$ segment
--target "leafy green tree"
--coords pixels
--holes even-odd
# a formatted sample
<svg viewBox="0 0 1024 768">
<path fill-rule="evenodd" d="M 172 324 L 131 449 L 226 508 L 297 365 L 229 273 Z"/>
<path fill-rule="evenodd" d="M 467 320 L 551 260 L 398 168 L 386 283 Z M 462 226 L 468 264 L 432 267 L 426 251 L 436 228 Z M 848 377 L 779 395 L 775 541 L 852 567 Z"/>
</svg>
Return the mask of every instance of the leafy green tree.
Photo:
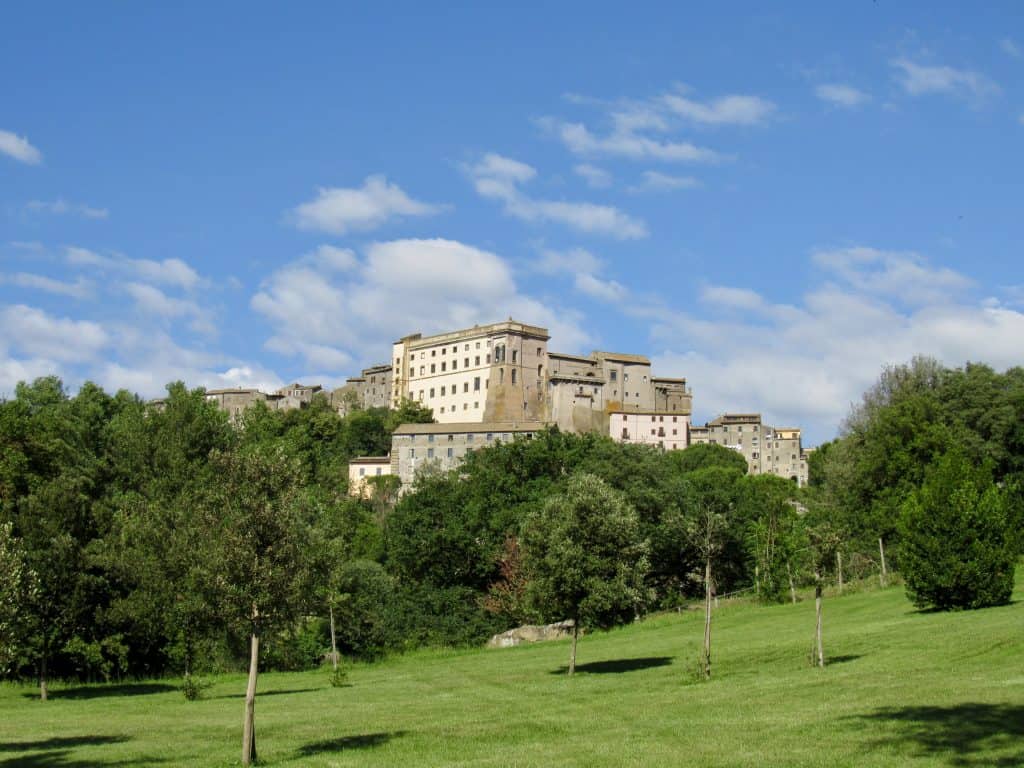
<svg viewBox="0 0 1024 768">
<path fill-rule="evenodd" d="M 742 474 L 747 473 L 747 460 L 737 451 L 721 445 L 705 443 L 700 443 L 689 447 L 682 451 L 672 452 L 669 455 L 676 465 L 679 471 L 686 473 L 713 466 L 718 467 L 732 468 Z"/>
<path fill-rule="evenodd" d="M 904 543 L 901 564 L 909 598 L 919 607 L 931 607 L 941 610 L 977 608 L 1008 603 L 1013 587 L 1015 559 L 1014 543 L 1008 527 L 1007 500 L 1004 492 L 993 484 L 988 467 L 976 467 L 958 450 L 951 450 L 930 468 L 922 487 L 910 496 L 903 506 L 901 523 Z"/>
<path fill-rule="evenodd" d="M 756 588 L 759 598 L 768 601 L 782 600 L 785 586 L 793 571 L 799 567 L 800 554 L 806 547 L 805 530 L 794 503 L 799 491 L 791 481 L 772 475 L 757 475 L 743 478 L 739 485 L 736 524 L 742 527 L 743 541 L 749 561 L 753 562 Z"/>
<path fill-rule="evenodd" d="M 583 628 L 607 628 L 634 618 L 642 608 L 645 596 L 644 579 L 648 568 L 647 545 L 641 538 L 638 516 L 623 496 L 595 475 L 580 474 L 570 479 L 564 492 L 553 495 L 524 524 L 522 538 L 526 568 L 532 577 L 528 588 L 529 599 L 537 611 L 549 619 L 571 618 L 574 622 L 572 647 L 568 671 L 571 676 L 575 672 L 578 635 Z"/>
<path fill-rule="evenodd" d="M 308 562 L 311 551 L 309 536 L 315 514 L 301 490 L 299 468 L 282 450 L 264 451 L 254 449 L 245 452 L 219 453 L 211 457 L 214 480 L 199 503 L 208 540 L 217 550 L 212 581 L 219 586 L 218 605 L 228 623 L 247 628 L 250 639 L 249 678 L 246 693 L 242 753 L 242 763 L 247 766 L 256 759 L 255 720 L 255 701 L 261 637 L 274 629 L 294 622 L 309 607 Z"/>
<path fill-rule="evenodd" d="M 27 567 L 21 542 L 12 535 L 13 526 L 9 523 L 0 523 L 0 673 L 4 673 L 17 661 L 23 650 L 24 637 L 28 634 L 26 607 L 30 602 L 36 599 L 37 579 L 34 573 Z"/>
</svg>

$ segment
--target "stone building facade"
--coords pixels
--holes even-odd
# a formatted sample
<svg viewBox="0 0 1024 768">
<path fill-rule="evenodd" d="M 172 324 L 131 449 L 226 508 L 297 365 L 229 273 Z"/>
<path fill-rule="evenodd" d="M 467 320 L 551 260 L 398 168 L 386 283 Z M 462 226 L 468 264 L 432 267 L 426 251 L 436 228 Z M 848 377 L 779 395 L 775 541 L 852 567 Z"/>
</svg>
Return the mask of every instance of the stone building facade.
<svg viewBox="0 0 1024 768">
<path fill-rule="evenodd" d="M 265 393 L 257 389 L 249 388 L 227 388 L 206 390 L 206 399 L 217 404 L 218 408 L 227 411 L 232 420 L 238 420 L 245 409 L 261 401 L 271 410 L 286 410 L 305 407 L 311 402 L 314 396 L 322 390 L 321 385 L 304 385 L 296 382 L 271 393 Z"/>
<path fill-rule="evenodd" d="M 349 495 L 365 498 L 369 498 L 372 494 L 372 487 L 368 482 L 370 478 L 383 476 L 392 474 L 392 464 L 390 455 L 379 457 L 361 457 L 353 458 L 349 463 Z"/>
<path fill-rule="evenodd" d="M 345 384 L 329 393 L 331 402 L 340 415 L 345 416 L 354 409 L 387 408 L 391 406 L 392 384 L 392 366 L 386 362 L 363 369 L 359 376 L 348 378 Z"/>
<path fill-rule="evenodd" d="M 689 414 L 659 410 L 646 410 L 644 411 L 617 411 L 610 414 L 609 433 L 613 440 L 625 443 L 657 446 L 666 450 L 678 450 L 687 448 L 689 437 Z"/>
<path fill-rule="evenodd" d="M 754 413 L 723 414 L 702 426 L 695 426 L 690 428 L 690 444 L 705 443 L 718 444 L 735 450 L 742 454 L 748 463 L 748 475 L 769 473 L 795 481 L 802 488 L 808 483 L 807 453 L 802 446 L 802 430 L 796 427 L 774 427 L 764 424 L 760 414 Z"/>
<path fill-rule="evenodd" d="M 400 478 L 403 492 L 411 488 L 418 473 L 433 471 L 443 472 L 456 468 L 472 450 L 518 439 L 530 439 L 536 433 L 544 429 L 546 425 L 538 421 L 519 422 L 488 422 L 409 424 L 400 425 L 392 435 L 392 448 L 390 458 L 390 471 Z"/>
</svg>

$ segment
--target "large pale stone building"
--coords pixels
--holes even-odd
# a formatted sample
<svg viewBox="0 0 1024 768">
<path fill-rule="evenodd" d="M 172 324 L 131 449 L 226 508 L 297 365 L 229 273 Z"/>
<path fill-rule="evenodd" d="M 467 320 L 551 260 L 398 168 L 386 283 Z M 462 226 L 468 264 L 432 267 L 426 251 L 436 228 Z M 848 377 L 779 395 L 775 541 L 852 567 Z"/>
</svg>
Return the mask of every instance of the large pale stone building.
<svg viewBox="0 0 1024 768">
<path fill-rule="evenodd" d="M 802 433 L 799 427 L 774 427 L 764 424 L 759 413 L 726 413 L 701 426 L 690 427 L 690 444 L 708 443 L 722 445 L 742 453 L 748 464 L 748 475 L 769 473 L 792 480 L 802 487 L 808 483 L 807 454 L 802 445 Z"/>
<path fill-rule="evenodd" d="M 567 431 L 608 433 L 611 413 L 650 411 L 688 416 L 692 408 L 692 395 L 684 379 L 653 377 L 649 358 L 639 355 L 597 351 L 586 357 L 549 351 L 547 329 L 511 320 L 425 337 L 418 333 L 402 338 L 393 345 L 391 380 L 391 406 L 396 407 L 405 397 L 431 408 L 438 423 L 543 421 Z"/>
</svg>

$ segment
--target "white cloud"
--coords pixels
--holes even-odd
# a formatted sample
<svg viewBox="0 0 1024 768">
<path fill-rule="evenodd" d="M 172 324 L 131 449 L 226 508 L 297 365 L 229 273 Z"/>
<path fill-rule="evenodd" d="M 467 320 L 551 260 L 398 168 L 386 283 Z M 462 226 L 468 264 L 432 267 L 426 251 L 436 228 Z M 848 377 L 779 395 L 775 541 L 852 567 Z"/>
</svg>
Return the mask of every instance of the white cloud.
<svg viewBox="0 0 1024 768">
<path fill-rule="evenodd" d="M 846 108 L 856 108 L 870 101 L 870 95 L 852 86 L 838 83 L 820 84 L 814 89 L 818 98 L 835 106 Z"/>
<path fill-rule="evenodd" d="M 53 201 L 32 200 L 24 206 L 27 211 L 35 213 L 48 213 L 56 215 L 74 215 L 89 219 L 107 219 L 110 212 L 104 208 L 97 208 L 85 204 L 69 202 L 60 197 Z"/>
<path fill-rule="evenodd" d="M 74 363 L 94 360 L 102 349 L 110 344 L 109 334 L 97 323 L 55 317 L 41 310 L 21 304 L 0 307 L 0 327 L 4 328 L 7 343 L 11 349 L 19 351 L 29 359 Z"/>
<path fill-rule="evenodd" d="M 697 178 L 690 176 L 677 176 L 666 174 L 657 171 L 649 170 L 642 173 L 640 183 L 629 188 L 631 193 L 656 192 L 663 192 L 696 188 L 700 186 L 700 182 Z"/>
<path fill-rule="evenodd" d="M 983 74 L 970 70 L 958 69 L 947 66 L 931 66 L 918 64 L 905 58 L 896 58 L 889 63 L 896 69 L 895 77 L 905 92 L 913 96 L 938 93 L 946 94 L 979 100 L 998 92 L 1000 88 Z"/>
<path fill-rule="evenodd" d="M 619 303 L 628 296 L 628 290 L 621 284 L 613 280 L 606 280 L 599 278 L 592 274 L 580 273 L 575 276 L 574 286 L 578 291 L 596 299 L 611 303 Z"/>
<path fill-rule="evenodd" d="M 1024 57 L 1024 51 L 1012 40 L 1008 38 L 1005 38 L 1000 41 L 1000 47 L 1003 52 L 1012 58 L 1019 59 Z"/>
<path fill-rule="evenodd" d="M 211 311 L 202 308 L 195 300 L 172 297 L 152 285 L 130 281 L 123 286 L 124 290 L 134 300 L 137 312 L 156 316 L 168 320 L 180 318 L 189 318 L 191 330 L 211 336 L 217 332 Z"/>
<path fill-rule="evenodd" d="M 75 282 L 66 282 L 40 275 L 28 273 L 16 273 L 8 275 L 0 274 L 0 282 L 23 288 L 39 290 L 58 295 L 62 295 L 78 299 L 85 299 L 92 298 L 95 292 L 94 285 L 89 281 L 79 277 Z"/>
<path fill-rule="evenodd" d="M 815 262 L 853 287 L 867 294 L 889 297 L 908 304 L 926 304 L 954 298 L 973 285 L 968 278 L 950 269 L 931 267 L 923 257 L 915 253 L 883 251 L 864 247 L 847 248 L 815 251 L 812 255 Z"/>
<path fill-rule="evenodd" d="M 576 174 L 583 178 L 591 188 L 596 188 L 600 189 L 610 187 L 612 183 L 612 178 L 609 172 L 596 166 L 584 163 L 576 165 L 573 170 Z"/>
<path fill-rule="evenodd" d="M 702 317 L 687 311 L 659 311 L 654 332 L 664 351 L 653 359 L 657 370 L 685 376 L 693 386 L 698 422 L 726 411 L 760 411 L 768 423 L 805 426 L 809 445 L 832 437 L 851 406 L 877 377 L 884 365 L 905 362 L 917 354 L 933 355 L 948 365 L 962 365 L 968 360 L 988 363 L 1000 369 L 1019 364 L 1024 314 L 998 302 L 973 300 L 963 294 L 972 281 L 957 272 L 932 266 L 921 256 L 862 247 L 816 252 L 813 257 L 838 283 L 826 281 L 810 290 L 796 305 L 775 304 L 756 292 L 740 287 L 705 285 L 701 292 Z M 910 298 L 899 291 L 900 283 L 911 293 Z"/>
<path fill-rule="evenodd" d="M 557 222 L 581 232 L 614 237 L 618 239 L 634 239 L 646 237 L 648 233 L 644 222 L 621 211 L 615 207 L 584 202 L 569 202 L 529 198 L 519 187 L 537 173 L 533 168 L 523 163 L 490 152 L 479 162 L 468 169 L 478 193 L 483 197 L 500 201 L 504 204 L 504 210 L 507 214 L 528 222 Z"/>
<path fill-rule="evenodd" d="M 38 149 L 30 144 L 27 138 L 18 136 L 10 131 L 0 130 L 0 154 L 5 154 L 21 162 L 33 165 L 41 163 L 42 155 Z"/>
<path fill-rule="evenodd" d="M 722 155 L 713 150 L 697 146 L 689 142 L 657 140 L 619 127 L 606 136 L 596 136 L 583 123 L 573 123 L 545 117 L 538 124 L 555 136 L 573 153 L 584 155 L 602 154 L 626 157 L 632 159 L 651 159 L 669 162 L 694 162 L 715 163 L 724 159 Z"/>
<path fill-rule="evenodd" d="M 761 97 L 745 95 L 727 95 L 703 104 L 679 94 L 666 94 L 660 98 L 665 106 L 674 114 L 691 121 L 713 125 L 753 125 L 763 122 L 777 110 L 774 103 Z"/>
<path fill-rule="evenodd" d="M 267 344 L 274 352 L 303 358 L 307 365 L 330 372 L 351 374 L 357 364 L 387 361 L 392 341 L 411 332 L 430 333 L 499 321 L 509 316 L 547 326 L 559 345 L 580 349 L 591 337 L 580 328 L 580 317 L 570 308 L 523 294 L 519 291 L 510 267 L 499 255 L 456 241 L 441 239 L 422 240 L 406 239 L 371 244 L 353 269 L 338 274 L 316 269 L 300 259 L 269 275 L 251 301 L 251 307 L 269 321 L 274 331 Z"/>
<path fill-rule="evenodd" d="M 95 268 L 102 271 L 125 273 L 138 277 L 148 282 L 174 286 L 187 290 L 193 290 L 203 282 L 197 272 L 182 260 L 173 258 L 160 261 L 145 259 L 131 259 L 118 255 L 103 255 L 84 248 L 72 246 L 65 248 L 66 261 L 73 266 Z"/>
<path fill-rule="evenodd" d="M 363 231 L 375 229 L 394 217 L 422 216 L 434 215 L 444 210 L 444 206 L 425 203 L 412 199 L 397 184 L 389 183 L 383 175 L 367 176 L 361 188 L 320 188 L 315 199 L 297 206 L 292 213 L 295 224 L 299 229 L 319 231 L 340 235 L 353 231 Z"/>
</svg>

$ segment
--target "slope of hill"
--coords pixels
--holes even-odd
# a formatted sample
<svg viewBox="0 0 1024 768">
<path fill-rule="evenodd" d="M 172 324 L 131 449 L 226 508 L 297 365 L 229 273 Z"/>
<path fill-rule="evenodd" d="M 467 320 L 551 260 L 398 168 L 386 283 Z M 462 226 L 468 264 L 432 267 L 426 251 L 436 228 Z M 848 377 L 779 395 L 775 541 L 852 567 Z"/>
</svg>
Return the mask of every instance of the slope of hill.
<svg viewBox="0 0 1024 768">
<path fill-rule="evenodd" d="M 1024 578 L 1018 578 L 1015 605 L 979 611 L 947 614 L 915 612 L 900 588 L 864 591 L 825 601 L 825 646 L 830 665 L 822 671 L 808 664 L 814 625 L 813 601 L 769 607 L 725 602 L 714 617 L 714 681 L 695 682 L 702 627 L 701 612 L 659 616 L 606 634 L 589 635 L 580 641 L 578 674 L 570 680 L 563 673 L 568 651 L 565 641 L 511 649 L 419 652 L 350 670 L 350 687 L 330 688 L 326 672 L 263 675 L 257 705 L 257 740 L 261 764 L 326 766 L 461 765 L 508 766 L 574 765 L 773 766 L 1007 766 L 1024 764 Z M 244 677 L 217 677 L 202 701 L 186 703 L 172 680 L 120 686 L 55 687 L 50 703 L 32 702 L 30 687 L 0 686 L 0 766 L 229 765 L 238 763 Z"/>
</svg>

